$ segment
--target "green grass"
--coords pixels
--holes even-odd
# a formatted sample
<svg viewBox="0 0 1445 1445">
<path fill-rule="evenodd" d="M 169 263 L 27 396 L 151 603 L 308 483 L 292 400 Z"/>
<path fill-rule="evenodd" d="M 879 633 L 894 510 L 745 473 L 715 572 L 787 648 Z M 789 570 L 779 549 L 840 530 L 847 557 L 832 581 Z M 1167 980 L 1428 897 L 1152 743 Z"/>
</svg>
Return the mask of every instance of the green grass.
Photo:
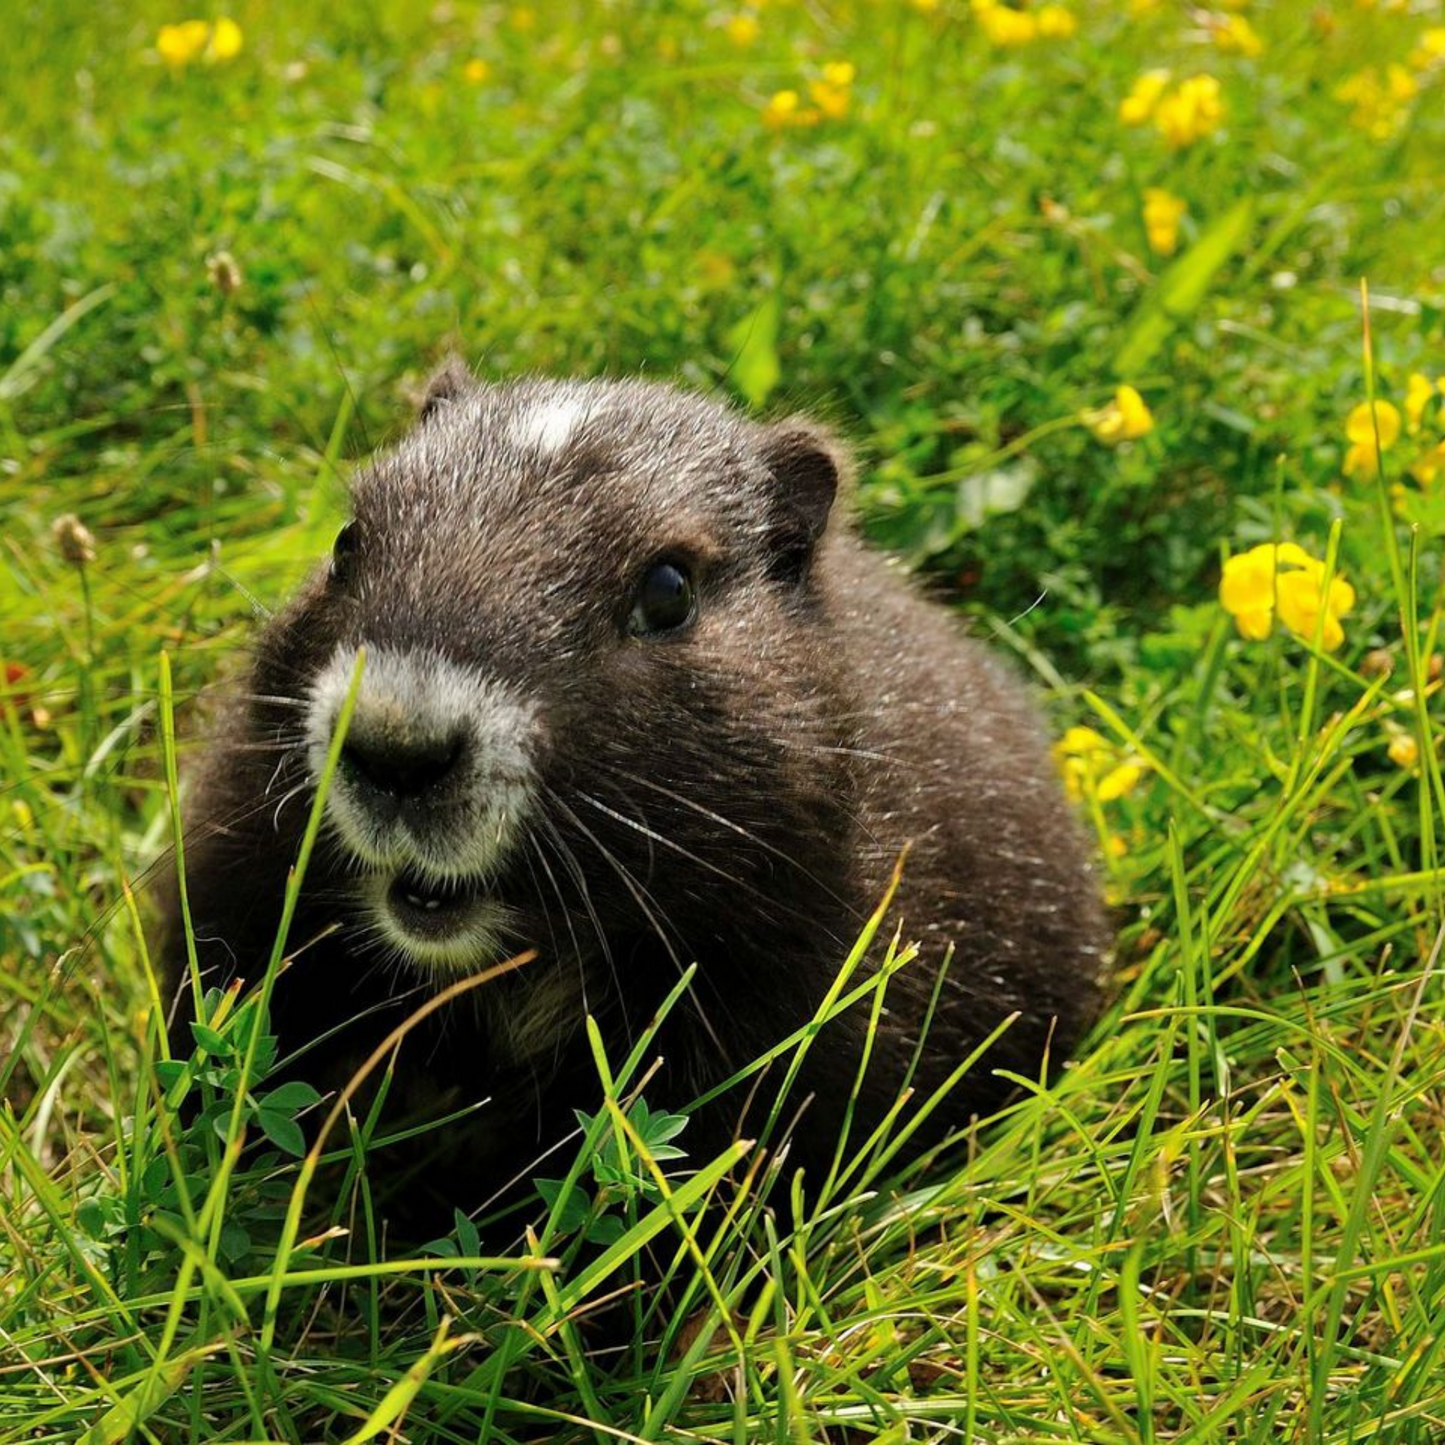
<svg viewBox="0 0 1445 1445">
<path fill-rule="evenodd" d="M 770 0 L 750 47 L 733 41 L 727 4 L 238 6 L 242 54 L 169 72 L 153 52 L 165 9 L 37 3 L 9 15 L 0 61 L 0 658 L 10 679 L 0 733 L 0 1441 L 485 1440 L 1435 1443 L 1445 1437 L 1445 1020 L 1438 697 L 1445 481 L 1409 470 L 1445 432 L 1441 398 L 1384 455 L 1384 480 L 1343 472 L 1346 415 L 1371 392 L 1403 407 L 1410 374 L 1445 371 L 1445 68 L 1415 68 L 1419 95 L 1369 117 L 1338 89 L 1361 71 L 1406 62 L 1443 7 L 1281 0 L 1249 9 L 1261 54 L 1224 53 L 1194 11 L 1077 2 L 1078 34 L 998 50 L 963 3 Z M 453 348 L 486 374 L 643 372 L 830 419 L 861 455 L 860 513 L 1046 689 L 1057 729 L 1090 724 L 1143 773 L 1119 798 L 1085 788 L 1120 925 L 1115 1002 L 1074 1065 L 979 1129 L 949 1167 L 892 1168 L 886 1139 L 849 1141 L 835 1178 L 767 1196 L 747 1159 L 668 1161 L 672 1099 L 622 1113 L 651 1059 L 598 1059 L 610 1088 L 519 1264 L 492 1258 L 467 1220 L 430 1252 L 387 1256 L 364 1170 L 376 1119 L 339 1115 L 317 1161 L 297 1162 L 308 1095 L 252 1089 L 269 1052 L 256 1004 L 238 1002 L 201 1044 L 160 1038 L 144 951 L 145 879 L 171 838 L 170 769 L 202 725 L 201 687 L 232 675 L 248 632 L 328 546 L 343 508 L 345 467 L 400 430 L 427 371 Z M 1216 600 L 1222 555 L 1290 539 L 1346 576 L 1359 594 L 1337 651 L 1288 632 L 1246 642 Z M 1158 66 L 1221 80 L 1224 126 L 1181 151 L 1117 115 L 1137 75 Z M 775 91 L 807 88 L 833 59 L 856 64 L 845 115 L 771 133 L 760 117 Z M 1108 447 L 1078 421 L 1124 381 L 1140 389 L 1157 424 L 1142 440 Z M 331 1237 L 315 1238 L 295 1188 L 314 1165 L 350 1178 Z M 1189 204 L 1172 261 L 1148 250 L 1140 206 L 1155 185 Z M 50 529 L 71 512 L 95 535 L 94 560 L 68 564 Z M 187 1089 L 209 1109 L 188 1125 L 174 1106 Z M 218 285 L 217 253 L 233 256 L 242 284 Z M 243 1124 L 266 1153 L 235 1153 Z M 636 1283 L 669 1270 L 665 1297 Z"/>
</svg>

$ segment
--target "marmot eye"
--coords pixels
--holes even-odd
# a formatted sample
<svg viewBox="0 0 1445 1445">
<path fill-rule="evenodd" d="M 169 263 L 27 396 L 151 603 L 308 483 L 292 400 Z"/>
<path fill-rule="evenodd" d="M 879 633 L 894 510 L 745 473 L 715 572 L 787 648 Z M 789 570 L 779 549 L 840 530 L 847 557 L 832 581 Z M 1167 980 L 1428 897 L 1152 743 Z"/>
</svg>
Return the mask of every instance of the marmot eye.
<svg viewBox="0 0 1445 1445">
<path fill-rule="evenodd" d="M 655 636 L 679 630 L 692 621 L 696 612 L 695 594 L 691 577 L 683 565 L 675 562 L 657 562 L 648 568 L 637 589 L 627 628 L 633 636 Z"/>
<path fill-rule="evenodd" d="M 349 584 L 354 574 L 356 559 L 360 546 L 360 533 L 356 521 L 350 521 L 343 525 L 335 540 L 329 570 L 329 579 L 333 584 L 344 586 Z"/>
</svg>

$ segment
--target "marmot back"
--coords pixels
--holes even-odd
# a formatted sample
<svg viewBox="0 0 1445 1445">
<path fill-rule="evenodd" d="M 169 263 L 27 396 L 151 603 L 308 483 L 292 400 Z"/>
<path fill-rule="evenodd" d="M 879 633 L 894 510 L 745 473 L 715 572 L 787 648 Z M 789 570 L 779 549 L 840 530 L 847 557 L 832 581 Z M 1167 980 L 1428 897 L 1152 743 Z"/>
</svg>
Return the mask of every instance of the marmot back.
<svg viewBox="0 0 1445 1445">
<path fill-rule="evenodd" d="M 859 544 L 833 504 L 847 467 L 837 444 L 807 421 L 757 424 L 699 396 L 640 381 L 478 383 L 455 365 L 435 381 L 413 433 L 361 473 L 331 560 L 263 630 L 242 699 L 222 719 L 185 810 L 189 896 L 206 983 L 259 980 L 274 939 L 284 888 L 360 648 L 366 653 L 357 702 L 289 941 L 298 956 L 277 983 L 271 1020 L 286 1053 L 315 1040 L 301 1071 L 332 1088 L 432 989 L 531 946 L 539 957 L 446 1011 L 404 1049 L 398 1074 L 410 1104 L 486 1100 L 446 1181 L 451 1204 L 474 1205 L 570 1130 L 573 1109 L 595 1107 L 598 1089 L 583 1026 L 589 1012 L 620 1055 L 688 964 L 699 965 L 693 990 L 660 1035 L 667 1068 L 648 1096 L 675 1108 L 725 1078 L 811 1017 L 908 846 L 895 915 L 923 953 L 891 981 L 854 1128 L 869 1128 L 897 1097 L 945 954 L 954 951 L 912 1083 L 924 1097 L 1006 1016 L 1019 1017 L 913 1142 L 919 1146 L 1003 1099 L 999 1068 L 1030 1075 L 1065 1056 L 1094 1010 L 1106 936 L 1095 883 L 1032 709 L 1017 684 L 883 558 Z M 811 1050 L 801 1086 L 814 1095 L 794 1137 L 794 1160 L 830 1159 L 867 1026 L 866 1010 L 853 1009 Z M 187 994 L 184 940 L 172 891 L 163 953 L 172 992 Z M 714 1144 L 731 1132 L 739 1104 L 723 1096 L 702 1113 L 689 1138 Z"/>
</svg>

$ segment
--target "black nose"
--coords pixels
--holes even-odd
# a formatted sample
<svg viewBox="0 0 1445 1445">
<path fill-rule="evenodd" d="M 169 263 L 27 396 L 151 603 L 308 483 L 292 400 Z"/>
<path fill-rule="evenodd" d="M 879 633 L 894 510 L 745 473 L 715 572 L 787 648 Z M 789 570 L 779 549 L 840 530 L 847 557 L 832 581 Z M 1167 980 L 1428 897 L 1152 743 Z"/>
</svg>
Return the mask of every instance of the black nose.
<svg viewBox="0 0 1445 1445">
<path fill-rule="evenodd" d="M 458 732 L 432 738 L 404 739 L 383 735 L 349 735 L 342 748 L 339 763 L 352 780 L 399 801 L 414 798 L 446 780 L 456 767 L 464 751 L 464 735 Z"/>
</svg>

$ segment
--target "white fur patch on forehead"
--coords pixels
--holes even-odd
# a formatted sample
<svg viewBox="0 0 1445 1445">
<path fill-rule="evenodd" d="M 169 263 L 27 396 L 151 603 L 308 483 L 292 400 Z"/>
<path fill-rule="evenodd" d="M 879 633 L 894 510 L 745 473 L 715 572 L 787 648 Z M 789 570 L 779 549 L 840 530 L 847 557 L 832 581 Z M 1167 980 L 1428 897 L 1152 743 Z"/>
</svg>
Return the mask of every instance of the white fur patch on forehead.
<svg viewBox="0 0 1445 1445">
<path fill-rule="evenodd" d="M 562 450 L 570 439 L 576 426 L 591 409 L 579 396 L 538 401 L 521 412 L 513 422 L 508 434 L 509 441 L 519 449 L 537 450 L 550 455 Z"/>
</svg>

